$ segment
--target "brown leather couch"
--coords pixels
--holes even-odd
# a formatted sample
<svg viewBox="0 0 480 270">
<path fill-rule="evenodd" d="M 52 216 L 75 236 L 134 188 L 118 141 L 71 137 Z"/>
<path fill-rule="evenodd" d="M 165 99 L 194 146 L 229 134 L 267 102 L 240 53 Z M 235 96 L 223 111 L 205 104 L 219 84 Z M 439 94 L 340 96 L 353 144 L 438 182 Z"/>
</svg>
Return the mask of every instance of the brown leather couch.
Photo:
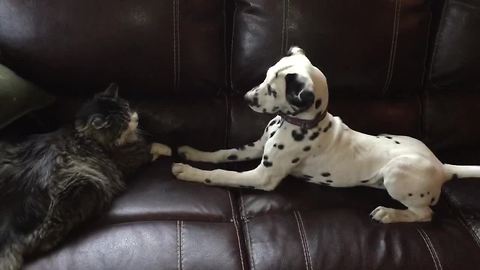
<svg viewBox="0 0 480 270">
<path fill-rule="evenodd" d="M 259 136 L 270 116 L 252 113 L 242 101 L 242 94 L 261 80 L 267 68 L 282 56 L 291 44 L 303 47 L 312 60 L 328 77 L 331 95 L 331 111 L 355 129 L 369 133 L 407 134 L 422 139 L 446 162 L 480 165 L 480 2 L 473 0 L 345 0 L 329 1 L 307 0 L 138 0 L 134 1 L 94 0 L 0 0 L 0 61 L 59 97 L 55 105 L 21 119 L 4 133 L 14 134 L 51 130 L 70 121 L 80 101 L 114 80 L 120 84 L 122 93 L 139 108 L 143 126 L 155 140 L 173 145 L 189 144 L 204 149 L 238 146 Z M 435 211 L 434 222 L 384 225 L 371 222 L 368 213 L 377 206 L 400 206 L 383 191 L 365 188 L 336 189 L 305 183 L 293 178 L 286 179 L 273 193 L 214 187 L 176 181 L 170 172 L 172 159 L 162 159 L 148 166 L 131 179 L 128 191 L 116 200 L 110 212 L 73 233 L 65 243 L 50 253 L 30 258 L 26 266 L 27 270 L 78 269 L 354 269 L 480 269 L 480 182 L 473 180 L 449 182 Z M 232 164 L 224 167 L 239 170 L 254 164 Z M 209 164 L 196 164 L 211 169 Z"/>
</svg>

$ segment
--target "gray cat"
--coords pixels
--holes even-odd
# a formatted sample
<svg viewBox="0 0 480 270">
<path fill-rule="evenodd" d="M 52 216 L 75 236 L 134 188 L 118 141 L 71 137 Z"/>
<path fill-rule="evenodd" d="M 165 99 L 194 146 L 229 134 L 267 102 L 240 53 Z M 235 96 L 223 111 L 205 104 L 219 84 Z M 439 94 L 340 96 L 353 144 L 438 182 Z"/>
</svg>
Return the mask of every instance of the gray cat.
<svg viewBox="0 0 480 270">
<path fill-rule="evenodd" d="M 17 143 L 0 142 L 0 270 L 16 270 L 21 268 L 23 263 L 23 255 L 38 251 L 48 251 L 62 241 L 69 232 L 80 223 L 107 209 L 115 196 L 125 189 L 125 176 L 135 171 L 142 165 L 157 158 L 161 155 L 171 156 L 171 149 L 167 146 L 155 143 L 148 145 L 137 130 L 139 115 L 131 110 L 127 101 L 118 97 L 118 87 L 113 83 L 106 90 L 84 104 L 77 114 L 75 122 L 72 126 L 50 133 L 30 136 L 27 140 Z"/>
</svg>

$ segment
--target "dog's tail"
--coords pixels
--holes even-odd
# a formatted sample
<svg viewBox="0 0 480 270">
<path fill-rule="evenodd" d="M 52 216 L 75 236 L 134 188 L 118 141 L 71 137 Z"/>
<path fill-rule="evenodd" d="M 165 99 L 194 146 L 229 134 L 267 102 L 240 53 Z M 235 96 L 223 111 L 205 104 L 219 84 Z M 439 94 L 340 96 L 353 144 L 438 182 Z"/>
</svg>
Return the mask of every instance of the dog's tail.
<svg viewBox="0 0 480 270">
<path fill-rule="evenodd" d="M 480 166 L 472 166 L 458 165 L 444 164 L 444 169 L 448 176 L 448 179 L 465 178 L 475 177 L 476 178 L 480 178 Z"/>
</svg>

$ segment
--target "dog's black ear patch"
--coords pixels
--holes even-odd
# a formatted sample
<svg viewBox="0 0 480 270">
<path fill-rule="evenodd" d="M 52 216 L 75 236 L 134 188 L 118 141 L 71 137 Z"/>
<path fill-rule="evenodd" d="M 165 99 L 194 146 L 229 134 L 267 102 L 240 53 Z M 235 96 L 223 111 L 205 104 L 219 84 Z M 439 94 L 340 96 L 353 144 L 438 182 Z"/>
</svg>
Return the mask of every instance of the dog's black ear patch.
<svg viewBox="0 0 480 270">
<path fill-rule="evenodd" d="M 285 74 L 286 92 L 286 98 L 288 102 L 301 110 L 307 109 L 314 104 L 315 96 L 311 89 L 305 89 L 305 83 L 300 81 L 297 74 L 293 73 Z"/>
</svg>

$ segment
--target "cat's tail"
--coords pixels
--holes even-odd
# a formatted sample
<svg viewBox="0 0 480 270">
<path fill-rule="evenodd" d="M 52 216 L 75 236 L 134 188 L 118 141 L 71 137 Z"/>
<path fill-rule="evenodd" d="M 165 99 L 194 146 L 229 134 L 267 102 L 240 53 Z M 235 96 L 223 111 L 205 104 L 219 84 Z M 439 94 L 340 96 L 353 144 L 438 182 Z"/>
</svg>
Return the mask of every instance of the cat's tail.
<svg viewBox="0 0 480 270">
<path fill-rule="evenodd" d="M 444 164 L 444 166 L 443 167 L 448 177 L 448 179 L 465 178 L 480 178 L 480 166 L 474 166 L 458 165 Z"/>
</svg>

